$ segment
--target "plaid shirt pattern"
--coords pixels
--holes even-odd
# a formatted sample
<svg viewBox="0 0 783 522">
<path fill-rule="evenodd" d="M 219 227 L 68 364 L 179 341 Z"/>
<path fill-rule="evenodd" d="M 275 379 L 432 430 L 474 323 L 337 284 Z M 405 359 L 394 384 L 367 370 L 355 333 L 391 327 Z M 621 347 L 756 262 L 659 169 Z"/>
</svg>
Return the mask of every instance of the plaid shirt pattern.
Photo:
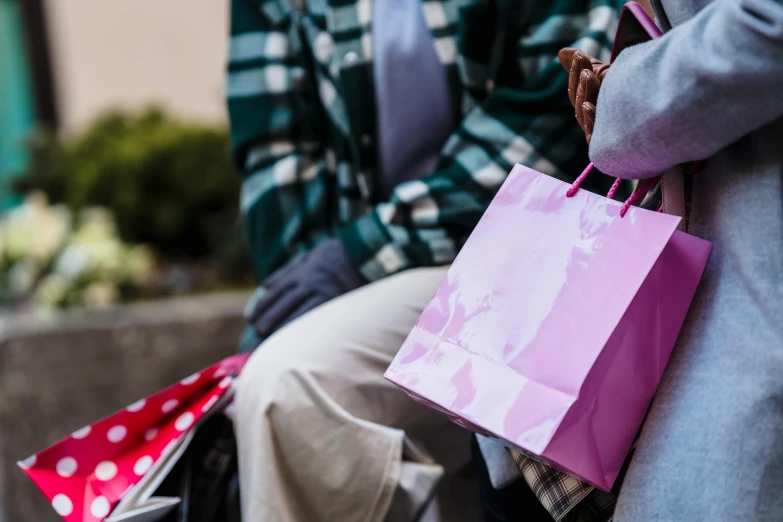
<svg viewBox="0 0 783 522">
<path fill-rule="evenodd" d="M 612 522 L 613 516 L 620 490 L 635 449 L 634 444 L 610 492 L 604 492 L 565 473 L 535 460 L 514 449 L 509 450 L 523 476 L 535 495 L 556 522 Z"/>
<path fill-rule="evenodd" d="M 449 264 L 516 162 L 570 182 L 586 163 L 586 147 L 566 95 L 566 76 L 555 55 L 564 46 L 580 47 L 591 55 L 608 61 L 621 2 L 614 0 L 422 0 L 422 9 L 447 76 L 454 119 L 460 123 L 445 144 L 435 171 L 421 179 L 398 185 L 389 198 L 381 198 L 377 188 L 376 114 L 372 64 L 371 0 L 232 0 L 232 17 L 226 89 L 235 162 L 242 176 L 240 203 L 257 275 L 260 281 L 295 256 L 327 237 L 340 237 L 350 258 L 370 281 L 413 267 Z M 590 182 L 595 190 L 606 190 L 610 181 L 596 175 Z"/>
<path fill-rule="evenodd" d="M 587 148 L 566 95 L 567 77 L 556 57 L 562 47 L 579 47 L 590 55 L 608 62 L 622 0 L 422 0 L 422 10 L 447 77 L 454 120 L 460 122 L 444 145 L 436 169 L 424 178 L 400 184 L 387 199 L 378 193 L 378 157 L 371 26 L 373 0 L 233 0 L 226 87 L 235 164 L 242 177 L 240 204 L 257 277 L 262 280 L 290 259 L 328 237 L 340 237 L 351 260 L 370 281 L 413 267 L 450 264 L 516 162 L 571 183 L 587 162 Z M 611 516 L 616 496 L 600 492 L 562 473 L 517 454 L 517 463 L 538 497 L 556 519 L 566 522 L 603 522 Z M 582 188 L 606 193 L 613 180 L 598 175 L 589 177 Z"/>
</svg>

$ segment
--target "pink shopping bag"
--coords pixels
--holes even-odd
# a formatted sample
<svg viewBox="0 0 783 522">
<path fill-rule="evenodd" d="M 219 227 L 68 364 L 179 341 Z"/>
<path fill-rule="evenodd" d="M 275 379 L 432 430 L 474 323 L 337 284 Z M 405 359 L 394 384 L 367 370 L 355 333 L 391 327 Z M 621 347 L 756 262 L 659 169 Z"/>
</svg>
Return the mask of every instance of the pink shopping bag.
<svg viewBox="0 0 783 522">
<path fill-rule="evenodd" d="M 101 522 L 111 514 L 114 508 L 157 464 L 174 451 L 178 443 L 197 427 L 202 418 L 211 414 L 228 395 L 232 383 L 250 354 L 240 354 L 226 359 L 146 399 L 141 400 L 106 418 L 76 431 L 72 435 L 18 464 L 41 490 L 59 515 L 68 522 Z"/>
<path fill-rule="evenodd" d="M 386 378 L 468 428 L 504 439 L 522 451 L 607 491 L 612 487 L 654 395 L 709 256 L 711 243 L 676 230 L 681 218 L 634 207 L 568 185 L 556 179 L 517 164 L 473 232 L 386 373 Z"/>
</svg>

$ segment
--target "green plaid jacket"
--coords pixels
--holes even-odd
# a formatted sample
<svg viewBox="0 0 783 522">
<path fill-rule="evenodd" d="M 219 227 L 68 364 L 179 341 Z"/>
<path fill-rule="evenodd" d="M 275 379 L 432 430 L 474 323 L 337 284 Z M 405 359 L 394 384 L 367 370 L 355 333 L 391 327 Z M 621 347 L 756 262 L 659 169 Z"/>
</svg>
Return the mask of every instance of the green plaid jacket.
<svg viewBox="0 0 783 522">
<path fill-rule="evenodd" d="M 439 58 L 447 74 L 454 119 L 460 122 L 443 147 L 438 167 L 423 179 L 400 184 L 386 201 L 378 197 L 375 103 L 371 37 L 372 0 L 233 0 L 226 90 L 235 162 L 242 175 L 241 206 L 257 275 L 260 281 L 291 258 L 327 237 L 340 237 L 352 261 L 370 281 L 410 268 L 450 263 L 516 162 L 568 181 L 574 178 L 586 164 L 586 147 L 566 95 L 566 75 L 555 58 L 558 50 L 566 46 L 580 47 L 593 56 L 608 60 L 621 2 L 614 0 L 422 0 L 422 7 Z M 599 175 L 592 182 L 606 183 Z"/>
<path fill-rule="evenodd" d="M 231 35 L 226 89 L 235 162 L 242 176 L 241 206 L 257 276 L 261 281 L 291 258 L 328 237 L 340 237 L 351 259 L 368 279 L 375 280 L 408 268 L 450 263 L 516 162 L 571 182 L 587 162 L 587 149 L 566 94 L 566 75 L 556 59 L 561 47 L 577 47 L 608 62 L 622 0 L 422 0 L 423 12 L 448 79 L 452 109 L 458 125 L 444 145 L 437 168 L 423 179 L 400 184 L 385 201 L 377 193 L 376 109 L 372 67 L 371 0 L 232 0 Z M 606 521 L 613 511 L 616 494 L 606 494 L 514 452 L 519 468 L 553 518 L 563 521 Z M 582 187 L 605 192 L 613 180 L 592 175 Z"/>
</svg>

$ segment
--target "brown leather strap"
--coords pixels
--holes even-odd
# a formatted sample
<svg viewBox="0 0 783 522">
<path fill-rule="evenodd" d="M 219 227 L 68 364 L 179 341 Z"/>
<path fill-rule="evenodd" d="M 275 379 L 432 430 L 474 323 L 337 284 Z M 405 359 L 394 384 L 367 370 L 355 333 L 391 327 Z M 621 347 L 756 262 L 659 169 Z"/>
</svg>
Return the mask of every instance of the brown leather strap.
<svg viewBox="0 0 783 522">
<path fill-rule="evenodd" d="M 693 184 L 693 176 L 703 170 L 704 166 L 704 161 L 697 161 L 684 165 L 683 170 L 683 184 L 684 214 L 683 218 L 685 222 L 685 228 L 686 232 L 689 231 L 689 226 Z"/>
</svg>

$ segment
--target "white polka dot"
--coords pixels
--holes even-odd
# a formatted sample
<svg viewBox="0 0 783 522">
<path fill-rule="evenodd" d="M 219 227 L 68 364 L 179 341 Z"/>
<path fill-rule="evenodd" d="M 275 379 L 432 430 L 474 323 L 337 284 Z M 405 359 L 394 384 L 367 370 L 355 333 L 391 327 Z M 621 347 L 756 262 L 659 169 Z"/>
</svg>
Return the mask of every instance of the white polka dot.
<svg viewBox="0 0 783 522">
<path fill-rule="evenodd" d="M 142 476 L 149 470 L 153 463 L 153 459 L 149 456 L 144 456 L 137 461 L 134 466 L 133 470 L 136 475 Z"/>
<path fill-rule="evenodd" d="M 196 373 L 192 375 L 181 380 L 180 383 L 183 385 L 189 385 L 195 383 L 200 378 L 201 374 L 200 373 Z"/>
<path fill-rule="evenodd" d="M 193 425 L 195 418 L 194 414 L 190 412 L 186 412 L 181 415 L 175 422 L 175 428 L 179 431 L 184 431 L 188 429 Z"/>
<path fill-rule="evenodd" d="M 158 430 L 155 428 L 150 428 L 145 432 L 144 437 L 146 441 L 151 441 L 156 438 L 158 434 Z"/>
<path fill-rule="evenodd" d="M 226 369 L 221 367 L 216 370 L 214 374 L 214 378 L 219 378 L 225 376 L 227 373 Z"/>
<path fill-rule="evenodd" d="M 95 517 L 99 519 L 103 519 L 110 513 L 111 509 L 110 503 L 106 497 L 98 496 L 92 503 L 90 509 L 91 514 Z"/>
<path fill-rule="evenodd" d="M 64 478 L 68 478 L 72 476 L 77 472 L 78 466 L 77 462 L 74 458 L 70 457 L 65 457 L 58 461 L 56 465 L 56 470 L 59 475 Z"/>
<path fill-rule="evenodd" d="M 171 400 L 165 402 L 161 408 L 163 413 L 169 413 L 175 409 L 176 409 L 179 404 L 179 401 L 175 399 L 171 399 Z"/>
<path fill-rule="evenodd" d="M 202 408 L 202 412 L 206 412 L 210 410 L 217 402 L 218 400 L 218 396 L 212 396 L 204 405 Z"/>
<path fill-rule="evenodd" d="M 37 460 L 37 456 L 36 455 L 32 455 L 23 461 L 19 462 L 18 464 L 21 468 L 26 470 L 31 468 L 36 465 Z"/>
<path fill-rule="evenodd" d="M 218 386 L 219 388 L 224 389 L 229 387 L 233 380 L 234 379 L 230 376 L 226 376 L 226 377 L 222 379 Z"/>
<path fill-rule="evenodd" d="M 95 470 L 95 475 L 99 480 L 103 481 L 107 481 L 111 480 L 117 476 L 118 470 L 116 464 L 110 461 L 106 461 L 99 463 Z"/>
<path fill-rule="evenodd" d="M 146 403 L 146 399 L 142 399 L 132 404 L 125 409 L 130 412 L 137 412 L 143 409 Z"/>
<path fill-rule="evenodd" d="M 59 515 L 64 517 L 72 514 L 73 510 L 73 505 L 71 500 L 67 496 L 62 494 L 57 494 L 52 500 L 52 506 Z"/>
<path fill-rule="evenodd" d="M 127 428 L 121 425 L 117 425 L 112 428 L 108 431 L 107 436 L 108 440 L 113 443 L 118 443 L 122 441 L 126 437 L 127 433 Z"/>
<path fill-rule="evenodd" d="M 86 426 L 74 432 L 71 436 L 75 439 L 83 439 L 87 437 L 90 433 L 91 431 L 91 426 Z"/>
</svg>

